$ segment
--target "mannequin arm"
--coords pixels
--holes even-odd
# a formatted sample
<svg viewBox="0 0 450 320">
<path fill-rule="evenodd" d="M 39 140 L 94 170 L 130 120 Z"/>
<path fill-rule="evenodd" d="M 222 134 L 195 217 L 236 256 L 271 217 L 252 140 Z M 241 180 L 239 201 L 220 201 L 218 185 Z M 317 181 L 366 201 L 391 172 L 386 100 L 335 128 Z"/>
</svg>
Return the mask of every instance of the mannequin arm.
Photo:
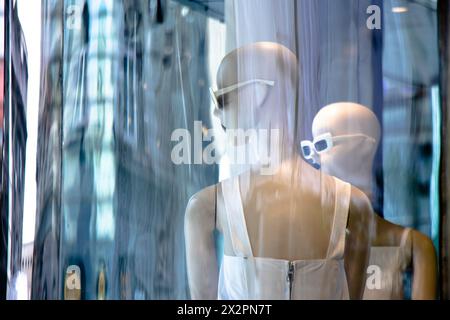
<svg viewBox="0 0 450 320">
<path fill-rule="evenodd" d="M 202 190 L 191 198 L 187 206 L 185 217 L 185 238 L 188 278 L 191 296 L 192 299 L 211 300 L 217 299 L 218 273 L 214 235 L 215 225 L 215 186 Z"/>
<path fill-rule="evenodd" d="M 436 252 L 431 239 L 417 231 L 412 231 L 412 244 L 413 248 L 412 253 L 413 272 L 412 295 L 412 300 L 431 300 L 436 299 L 437 285 L 437 271 Z"/>
</svg>

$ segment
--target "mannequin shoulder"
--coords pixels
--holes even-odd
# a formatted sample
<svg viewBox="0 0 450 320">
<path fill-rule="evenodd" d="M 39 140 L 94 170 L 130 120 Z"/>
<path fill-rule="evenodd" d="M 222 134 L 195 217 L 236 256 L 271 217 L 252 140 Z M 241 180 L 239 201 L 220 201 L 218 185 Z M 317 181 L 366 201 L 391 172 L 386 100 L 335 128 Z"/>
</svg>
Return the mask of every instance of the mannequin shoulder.
<svg viewBox="0 0 450 320">
<path fill-rule="evenodd" d="M 372 244 L 374 246 L 380 246 L 382 247 L 387 246 L 391 247 L 392 246 L 400 246 L 402 243 L 402 239 L 406 231 L 407 231 L 405 227 L 391 222 L 375 214 L 375 224 L 376 228 L 375 237 Z M 405 240 L 410 242 L 412 231 Z"/>
<path fill-rule="evenodd" d="M 374 241 L 372 244 L 374 246 L 402 246 L 402 238 L 407 230 L 404 226 L 398 225 L 384 219 L 375 214 L 375 219 L 376 231 Z M 429 237 L 422 233 L 414 229 L 410 229 L 410 232 L 405 236 L 407 236 L 404 240 L 406 245 L 410 247 L 411 246 L 416 253 L 421 252 L 425 254 L 435 254 L 435 248 L 432 241 Z"/>
<path fill-rule="evenodd" d="M 215 212 L 215 204 L 216 184 L 203 189 L 198 192 L 191 197 L 188 202 L 186 209 L 186 219 L 203 218 L 210 216 L 214 216 Z"/>
<path fill-rule="evenodd" d="M 432 241 L 429 237 L 422 233 L 416 230 L 412 230 L 411 234 L 412 238 L 412 242 L 413 252 L 414 255 L 419 255 L 424 256 L 435 257 L 436 255 L 436 251 L 434 245 Z"/>
<path fill-rule="evenodd" d="M 369 218 L 373 219 L 374 217 L 374 212 L 370 201 L 368 197 L 359 189 L 353 186 L 352 185 L 351 192 L 350 209 L 349 213 L 352 214 L 358 213 L 363 215 L 366 217 L 364 218 Z"/>
<path fill-rule="evenodd" d="M 354 226 L 357 230 L 361 230 L 368 231 L 372 230 L 375 215 L 370 201 L 368 197 L 360 190 L 352 185 L 351 193 L 351 197 L 349 209 L 349 224 L 350 230 Z"/>
</svg>

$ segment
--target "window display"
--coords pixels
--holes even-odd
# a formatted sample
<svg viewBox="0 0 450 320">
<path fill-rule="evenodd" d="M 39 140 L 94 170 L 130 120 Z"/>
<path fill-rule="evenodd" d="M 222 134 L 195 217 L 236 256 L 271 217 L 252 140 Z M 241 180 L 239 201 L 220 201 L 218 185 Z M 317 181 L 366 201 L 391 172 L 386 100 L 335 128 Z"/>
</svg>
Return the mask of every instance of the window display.
<svg viewBox="0 0 450 320">
<path fill-rule="evenodd" d="M 255 127 L 279 131 L 278 151 L 281 162 L 275 164 L 276 172 L 271 175 L 262 175 L 256 167 L 248 173 L 222 181 L 217 188 L 219 193 L 212 193 L 207 189 L 192 198 L 186 212 L 186 244 L 191 293 L 192 298 L 212 299 L 218 282 L 218 298 L 226 299 L 343 299 L 351 297 L 359 299 L 363 286 L 363 270 L 366 263 L 368 235 L 373 214 L 369 201 L 360 193 L 351 192 L 351 186 L 335 178 L 322 176 L 312 168 L 303 163 L 292 144 L 293 138 L 292 112 L 295 108 L 295 97 L 297 73 L 297 61 L 295 55 L 287 48 L 275 43 L 262 42 L 250 44 L 229 53 L 220 65 L 217 79 L 220 87 L 230 87 L 235 83 L 257 78 L 265 79 L 271 76 L 275 84 L 261 100 L 256 100 L 258 87 L 251 87 L 235 90 L 221 97 L 223 118 L 231 119 L 226 130 L 241 128 L 247 129 Z M 224 235 L 225 254 L 220 270 L 219 279 L 215 278 L 214 264 L 202 264 L 214 260 L 216 253 L 208 239 L 214 225 L 205 221 L 215 221 L 217 216 L 217 227 Z M 344 267 L 344 251 L 348 241 L 347 267 L 359 272 L 346 275 Z M 208 195 L 218 198 L 216 207 L 204 205 L 215 201 L 201 199 Z M 347 221 L 353 242 L 346 240 Z M 267 141 L 258 141 L 258 145 L 270 143 Z M 348 219 L 350 205 L 354 209 Z M 263 102 L 254 106 L 254 100 Z"/>
<path fill-rule="evenodd" d="M 3 154 L 19 161 L 22 166 L 10 168 L 11 161 L 2 161 L 2 173 L 16 173 L 18 178 L 9 182 L 22 194 L 7 203 L 14 204 L 15 228 L 1 227 L 9 240 L 1 245 L 15 252 L 2 255 L 2 284 L 13 281 L 13 274 L 7 276 L 5 266 L 20 260 L 22 243 L 16 234 L 28 232 L 23 212 L 36 214 L 30 299 L 105 300 L 211 299 L 230 300 L 360 300 L 438 299 L 447 297 L 447 245 L 444 153 L 446 149 L 445 104 L 440 98 L 447 90 L 440 77 L 444 64 L 438 48 L 449 44 L 439 39 L 439 1 L 435 0 L 97 0 L 41 0 L 40 73 L 33 69 L 29 78 L 5 60 L 5 68 L 19 84 L 30 78 L 30 100 L 24 99 L 21 108 L 37 109 L 18 122 L 13 113 L 5 113 L 5 124 L 25 124 L 25 138 L 7 143 L 31 143 L 37 135 L 37 149 L 23 157 L 4 145 Z M 10 26 L 32 17 L 21 0 L 17 0 L 18 18 Z M 11 209 L 3 202 L 1 217 L 9 217 Z M 15 110 L 16 101 L 6 102 L 4 110 Z M 37 174 L 33 175 L 26 165 L 32 161 Z M 11 84 L 5 80 L 6 95 L 12 91 Z M 24 39 L 33 38 L 26 26 Z"/>
</svg>

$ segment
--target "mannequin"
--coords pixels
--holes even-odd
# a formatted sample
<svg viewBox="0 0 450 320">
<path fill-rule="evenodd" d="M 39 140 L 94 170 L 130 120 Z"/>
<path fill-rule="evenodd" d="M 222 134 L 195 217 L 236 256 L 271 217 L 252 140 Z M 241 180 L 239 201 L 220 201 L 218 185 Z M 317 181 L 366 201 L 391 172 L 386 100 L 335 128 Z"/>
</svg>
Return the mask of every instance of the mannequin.
<svg viewBox="0 0 450 320">
<path fill-rule="evenodd" d="M 333 147 L 319 155 L 320 159 L 321 171 L 345 180 L 360 189 L 370 198 L 373 184 L 372 166 L 374 158 L 380 139 L 380 125 L 377 118 L 370 109 L 355 103 L 343 102 L 329 105 L 321 109 L 314 119 L 313 124 L 313 135 L 315 140 L 327 133 L 338 138 L 338 143 Z M 412 299 L 436 299 L 436 253 L 431 240 L 420 232 L 402 227 L 389 222 L 376 215 L 374 235 L 371 252 L 370 265 L 382 265 L 381 259 L 386 259 L 388 255 L 396 254 L 394 248 L 401 248 L 400 263 L 402 269 L 413 266 Z M 379 290 L 366 286 L 364 299 L 403 299 L 403 286 L 395 289 L 395 284 L 388 284 L 394 286 L 392 290 Z"/>
<path fill-rule="evenodd" d="M 341 192 L 335 179 L 312 168 L 294 152 L 293 136 L 296 86 L 298 69 L 295 55 L 288 49 L 276 43 L 260 42 L 247 45 L 231 52 L 222 60 L 217 77 L 218 88 L 225 88 L 254 79 L 264 79 L 273 81 L 274 85 L 266 88 L 260 83 L 253 83 L 231 91 L 224 96 L 217 97 L 220 107 L 216 112 L 226 129 L 253 128 L 279 129 L 281 138 L 280 163 L 273 175 L 262 175 L 255 166 L 243 174 L 202 190 L 193 196 L 187 205 L 185 219 L 185 236 L 188 278 L 192 299 L 215 299 L 221 296 L 218 284 L 222 277 L 226 260 L 238 259 L 253 271 L 247 274 L 252 276 L 259 267 L 259 261 L 270 264 L 272 260 L 289 262 L 288 280 L 290 280 L 291 261 L 302 260 L 323 259 L 330 249 L 334 225 L 333 220 L 337 215 Z M 370 236 L 373 214 L 369 199 L 360 190 L 347 184 L 349 200 L 345 213 L 349 215 L 342 225 L 346 252 L 342 252 L 349 298 L 358 300 L 362 297 L 369 252 Z M 230 226 L 239 222 L 230 218 L 230 207 L 238 207 L 241 203 L 245 227 L 241 223 L 236 227 L 247 232 L 253 256 L 238 256 L 236 248 L 244 243 L 243 238 L 236 238 Z M 292 294 L 292 286 L 288 295 L 275 295 L 271 289 L 259 294 L 232 295 L 227 298 L 272 299 L 337 297 L 332 295 Z M 213 234 L 217 229 L 224 236 L 224 258 L 219 275 Z M 232 290 L 240 286 L 239 279 L 231 278 L 226 281 L 237 281 L 229 286 Z M 271 281 L 273 286 L 282 285 L 286 278 L 280 277 L 279 283 Z M 260 287 L 265 278 L 261 277 L 256 285 Z M 317 279 L 325 283 L 327 279 Z M 233 196 L 227 197 L 228 191 Z"/>
</svg>

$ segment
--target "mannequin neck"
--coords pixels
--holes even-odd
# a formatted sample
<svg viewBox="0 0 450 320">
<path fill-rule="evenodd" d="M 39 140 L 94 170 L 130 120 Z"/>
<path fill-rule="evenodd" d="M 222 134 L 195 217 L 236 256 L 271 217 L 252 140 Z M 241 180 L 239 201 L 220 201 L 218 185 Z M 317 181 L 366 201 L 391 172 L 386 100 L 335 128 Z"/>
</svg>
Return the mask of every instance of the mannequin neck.
<svg viewBox="0 0 450 320">
<path fill-rule="evenodd" d="M 373 176 L 372 171 L 373 161 L 349 161 L 347 167 L 341 166 L 324 166 L 320 169 L 326 173 L 336 177 L 339 179 L 349 183 L 361 190 L 370 200 L 372 200 L 373 188 Z"/>
<path fill-rule="evenodd" d="M 262 174 L 267 175 L 273 174 L 275 170 L 279 167 L 282 161 L 291 158 L 293 154 L 297 154 L 297 150 L 292 147 L 294 144 L 290 142 L 289 136 L 285 130 L 281 129 L 275 129 L 259 128 L 257 129 L 236 129 L 227 131 L 227 153 L 234 171 L 241 171 L 250 168 L 260 168 Z"/>
</svg>

